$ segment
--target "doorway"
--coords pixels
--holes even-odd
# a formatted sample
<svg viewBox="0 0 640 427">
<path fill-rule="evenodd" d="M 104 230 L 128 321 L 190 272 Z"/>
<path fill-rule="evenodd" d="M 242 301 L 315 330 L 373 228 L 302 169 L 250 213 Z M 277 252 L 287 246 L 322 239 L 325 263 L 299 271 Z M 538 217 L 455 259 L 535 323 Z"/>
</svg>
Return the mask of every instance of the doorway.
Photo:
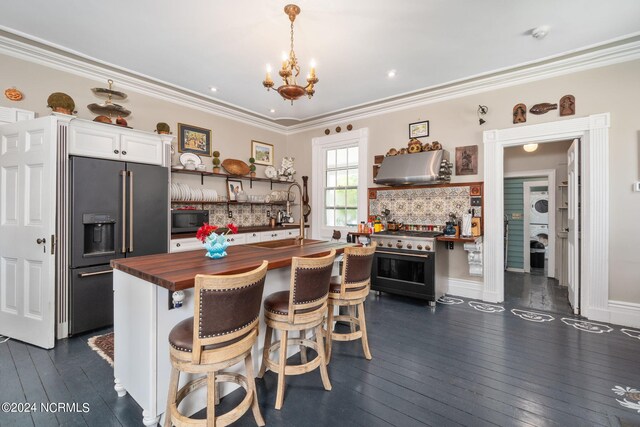
<svg viewBox="0 0 640 427">
<path fill-rule="evenodd" d="M 579 242 L 582 261 L 579 266 L 580 293 L 579 298 L 582 315 L 594 320 L 608 321 L 610 315 L 608 298 L 609 278 L 608 251 L 609 237 L 609 140 L 610 115 L 606 113 L 592 116 L 483 132 L 484 150 L 485 194 L 484 280 L 483 299 L 490 302 L 504 302 L 504 217 L 503 210 L 504 148 L 529 144 L 541 144 L 561 140 L 581 138 L 582 149 L 579 154 L 581 175 L 584 179 L 580 188 L 581 200 L 580 212 L 582 236 Z"/>
</svg>

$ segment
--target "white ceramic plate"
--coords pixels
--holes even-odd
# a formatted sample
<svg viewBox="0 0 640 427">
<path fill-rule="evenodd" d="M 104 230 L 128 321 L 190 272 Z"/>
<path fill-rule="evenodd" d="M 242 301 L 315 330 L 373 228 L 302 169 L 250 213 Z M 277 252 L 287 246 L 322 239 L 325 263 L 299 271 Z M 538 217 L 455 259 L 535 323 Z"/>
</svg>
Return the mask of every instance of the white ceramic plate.
<svg viewBox="0 0 640 427">
<path fill-rule="evenodd" d="M 203 163 L 202 162 L 201 158 L 197 155 L 193 153 L 183 153 L 180 157 L 180 163 L 184 166 L 185 166 L 190 162 L 194 163 L 195 167 Z"/>
<path fill-rule="evenodd" d="M 265 174 L 267 178 L 272 179 L 276 179 L 277 177 L 277 171 L 275 167 L 273 166 L 269 166 L 265 168 Z"/>
</svg>

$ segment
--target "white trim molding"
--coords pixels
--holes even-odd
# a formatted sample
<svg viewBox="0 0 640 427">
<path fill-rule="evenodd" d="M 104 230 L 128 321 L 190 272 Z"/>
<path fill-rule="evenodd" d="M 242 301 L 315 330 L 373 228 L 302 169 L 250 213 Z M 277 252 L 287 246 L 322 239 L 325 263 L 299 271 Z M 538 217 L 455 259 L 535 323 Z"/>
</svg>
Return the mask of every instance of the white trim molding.
<svg viewBox="0 0 640 427">
<path fill-rule="evenodd" d="M 474 299 L 482 299 L 483 295 L 483 283 L 471 280 L 452 278 L 448 278 L 446 283 L 447 295 L 460 297 Z"/>
<path fill-rule="evenodd" d="M 621 301 L 609 300 L 608 303 L 610 315 L 610 319 L 609 322 L 613 324 L 626 326 L 640 328 L 640 304 Z"/>
<path fill-rule="evenodd" d="M 609 321 L 608 293 L 609 289 L 609 137 L 610 113 L 604 113 L 587 117 L 483 132 L 485 167 L 485 260 L 485 268 L 483 301 L 502 302 L 504 298 L 503 210 L 504 148 L 532 143 L 543 143 L 580 138 L 582 146 L 581 160 L 582 200 L 581 213 L 582 217 L 580 254 L 581 260 L 580 306 L 582 315 L 592 320 Z"/>
<path fill-rule="evenodd" d="M 354 131 L 319 137 L 312 138 L 312 167 L 311 180 L 312 184 L 311 195 L 314 212 L 311 219 L 311 229 L 313 238 L 320 239 L 330 239 L 334 229 L 344 231 L 345 236 L 349 227 L 325 227 L 322 220 L 324 213 L 324 187 L 326 178 L 324 162 L 325 156 L 324 151 L 329 149 L 340 148 L 346 145 L 358 144 L 358 183 L 365 183 L 369 181 L 367 164 L 368 160 L 369 132 L 368 128 L 362 128 Z M 367 221 L 368 192 L 366 185 L 358 184 L 358 221 Z"/>
</svg>

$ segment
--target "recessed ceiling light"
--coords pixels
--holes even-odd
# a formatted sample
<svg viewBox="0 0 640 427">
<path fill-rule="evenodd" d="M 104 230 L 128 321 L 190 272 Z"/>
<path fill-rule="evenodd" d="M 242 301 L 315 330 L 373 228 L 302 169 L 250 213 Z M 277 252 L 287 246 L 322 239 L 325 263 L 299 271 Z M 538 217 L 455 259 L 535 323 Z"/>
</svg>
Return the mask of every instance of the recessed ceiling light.
<svg viewBox="0 0 640 427">
<path fill-rule="evenodd" d="M 389 70 L 387 74 L 389 78 L 394 78 L 396 75 L 396 70 Z"/>
<path fill-rule="evenodd" d="M 276 111 L 276 110 L 272 108 L 269 110 L 271 113 L 275 113 Z"/>
<path fill-rule="evenodd" d="M 217 92 L 218 89 L 215 87 L 210 87 L 210 90 L 213 92 Z"/>
</svg>

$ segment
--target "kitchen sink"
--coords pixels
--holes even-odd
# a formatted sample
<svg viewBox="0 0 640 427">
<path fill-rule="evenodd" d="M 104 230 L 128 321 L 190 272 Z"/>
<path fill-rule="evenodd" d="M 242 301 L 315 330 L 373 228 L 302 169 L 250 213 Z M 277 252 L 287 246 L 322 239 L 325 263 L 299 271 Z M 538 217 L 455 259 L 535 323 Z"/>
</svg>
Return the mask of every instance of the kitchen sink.
<svg viewBox="0 0 640 427">
<path fill-rule="evenodd" d="M 247 244 L 246 246 L 274 249 L 287 248 L 293 247 L 300 246 L 300 241 L 292 238 L 293 239 L 283 239 L 279 240 L 269 241 Z M 304 245 L 314 244 L 323 242 L 322 240 L 304 239 Z"/>
</svg>

